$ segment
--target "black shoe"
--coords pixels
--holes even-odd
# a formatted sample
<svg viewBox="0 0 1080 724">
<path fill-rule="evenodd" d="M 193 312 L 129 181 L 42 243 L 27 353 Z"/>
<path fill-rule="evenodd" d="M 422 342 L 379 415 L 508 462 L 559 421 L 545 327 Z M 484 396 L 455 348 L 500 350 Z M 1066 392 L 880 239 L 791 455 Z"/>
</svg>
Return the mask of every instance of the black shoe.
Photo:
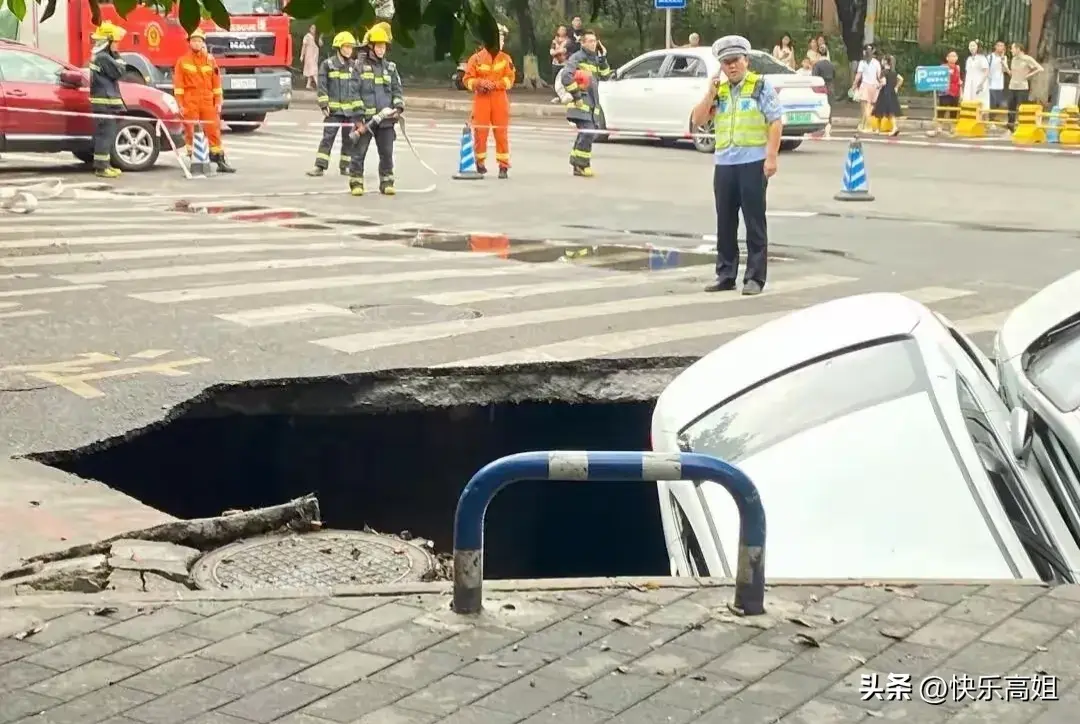
<svg viewBox="0 0 1080 724">
<path fill-rule="evenodd" d="M 306 175 L 310 177 L 321 177 L 325 175 L 325 169 L 316 167 L 306 172 Z"/>
<path fill-rule="evenodd" d="M 224 157 L 216 161 L 216 167 L 218 172 L 228 174 L 235 173 L 236 169 L 228 164 Z"/>
<path fill-rule="evenodd" d="M 763 285 L 755 280 L 750 280 L 744 282 L 742 294 L 748 296 L 760 294 L 763 290 Z"/>
<path fill-rule="evenodd" d="M 734 280 L 717 280 L 703 288 L 705 292 L 711 292 L 731 291 L 736 289 L 736 284 Z"/>
<path fill-rule="evenodd" d="M 499 179 L 508 179 L 508 168 L 503 167 L 499 169 L 498 176 Z"/>
<path fill-rule="evenodd" d="M 482 175 L 486 175 L 488 171 L 485 165 L 481 163 L 476 163 L 476 172 Z"/>
</svg>

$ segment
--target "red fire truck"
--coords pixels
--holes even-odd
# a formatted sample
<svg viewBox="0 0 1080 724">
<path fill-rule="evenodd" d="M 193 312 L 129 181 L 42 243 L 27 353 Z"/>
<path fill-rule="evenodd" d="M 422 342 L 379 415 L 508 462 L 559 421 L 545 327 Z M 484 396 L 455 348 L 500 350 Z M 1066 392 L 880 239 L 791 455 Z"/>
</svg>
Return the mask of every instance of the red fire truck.
<svg viewBox="0 0 1080 724">
<path fill-rule="evenodd" d="M 221 66 L 224 95 L 223 117 L 225 121 L 247 121 L 244 125 L 233 126 L 233 131 L 252 131 L 265 119 L 267 113 L 287 109 L 291 101 L 293 44 L 289 28 L 290 18 L 282 12 L 283 0 L 223 0 L 231 16 L 231 27 L 227 31 L 208 20 L 202 23 L 208 49 Z M 180 26 L 176 6 L 165 16 L 140 5 L 130 12 L 127 18 L 121 18 L 108 0 L 101 0 L 102 19 L 111 21 L 128 31 L 118 48 L 131 69 L 125 80 L 151 85 L 171 93 L 173 68 L 177 59 L 188 50 L 186 31 Z M 28 17 L 20 34 L 22 40 L 78 66 L 86 67 L 93 42 L 90 38 L 93 28 L 88 0 L 58 0 L 54 17 L 44 22 L 37 22 L 38 3 L 28 3 Z"/>
</svg>

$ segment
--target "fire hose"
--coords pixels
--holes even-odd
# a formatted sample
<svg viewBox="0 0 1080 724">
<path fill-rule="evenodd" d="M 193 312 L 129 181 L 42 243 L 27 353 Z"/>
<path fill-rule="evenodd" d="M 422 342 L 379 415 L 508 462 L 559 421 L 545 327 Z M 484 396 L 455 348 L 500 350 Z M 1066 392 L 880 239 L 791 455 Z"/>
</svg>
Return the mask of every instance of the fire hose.
<svg viewBox="0 0 1080 724">
<path fill-rule="evenodd" d="M 412 154 L 420 165 L 434 176 L 438 176 L 437 172 L 423 160 L 408 134 L 404 119 L 396 109 L 386 108 L 364 124 L 365 132 L 370 133 L 380 122 L 396 117 L 403 137 Z M 436 190 L 437 184 L 433 183 L 429 186 L 419 189 L 399 189 L 397 193 L 429 193 Z M 354 142 L 360 135 L 359 130 L 354 130 L 350 135 Z"/>
<path fill-rule="evenodd" d="M 0 211 L 16 214 L 28 214 L 34 212 L 38 206 L 39 199 L 47 199 L 59 197 L 64 192 L 63 179 L 59 178 L 46 178 L 25 186 L 21 186 L 16 182 L 0 186 Z"/>
</svg>

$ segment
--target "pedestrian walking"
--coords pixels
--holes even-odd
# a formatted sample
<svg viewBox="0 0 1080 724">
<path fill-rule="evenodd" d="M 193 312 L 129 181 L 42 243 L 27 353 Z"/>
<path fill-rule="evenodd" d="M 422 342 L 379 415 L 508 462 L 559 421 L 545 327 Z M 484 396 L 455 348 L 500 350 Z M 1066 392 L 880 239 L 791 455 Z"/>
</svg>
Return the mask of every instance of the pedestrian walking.
<svg viewBox="0 0 1080 724">
<path fill-rule="evenodd" d="M 360 105 L 360 73 L 354 55 L 357 42 L 352 33 L 343 30 L 333 38 L 332 46 L 336 52 L 319 65 L 317 89 L 317 101 L 323 114 L 325 123 L 321 140 L 318 146 L 314 168 L 307 172 L 310 177 L 322 177 L 328 170 L 335 138 L 340 134 L 341 140 L 339 170 L 342 175 L 349 175 L 351 156 L 353 122 Z"/>
<path fill-rule="evenodd" d="M 516 80 L 516 71 L 511 57 L 503 50 L 508 30 L 505 25 L 499 25 L 499 50 L 494 56 L 483 46 L 469 58 L 464 78 L 465 89 L 474 92 L 471 120 L 474 137 L 474 149 L 477 173 L 487 174 L 486 165 L 489 129 L 494 131 L 496 158 L 499 179 L 507 179 L 510 166 L 510 150 L 508 133 L 510 118 L 510 103 L 508 95 Z"/>
<path fill-rule="evenodd" d="M 852 86 L 853 98 L 859 102 L 861 109 L 859 131 L 869 131 L 871 127 L 871 112 L 881 86 L 881 70 L 880 61 L 876 58 L 873 45 L 866 45 L 863 50 L 863 59 L 859 61 Z"/>
<path fill-rule="evenodd" d="M 91 38 L 95 43 L 89 65 L 90 73 L 90 100 L 92 113 L 101 115 L 93 119 L 93 167 L 96 176 L 109 179 L 120 177 L 121 171 L 110 164 L 116 135 L 117 122 L 115 116 L 121 114 L 126 110 L 119 84 L 127 65 L 115 50 L 115 45 L 126 35 L 126 31 L 106 20 L 93 31 Z"/>
<path fill-rule="evenodd" d="M 309 91 L 317 88 L 317 76 L 319 72 L 319 40 L 316 25 L 311 25 L 303 38 L 301 52 L 302 74 L 305 79 L 305 86 Z"/>
<path fill-rule="evenodd" d="M 712 46 L 713 55 L 720 61 L 722 74 L 711 79 L 708 91 L 692 112 L 692 127 L 702 127 L 712 117 L 715 136 L 715 162 L 713 184 L 717 226 L 716 280 L 704 289 L 708 292 L 735 290 L 737 283 L 739 266 L 738 229 L 741 209 L 746 229 L 747 265 L 743 279 L 743 295 L 757 295 L 765 288 L 767 273 L 767 238 L 766 199 L 768 180 L 777 172 L 777 161 L 782 132 L 782 110 L 776 90 L 764 77 L 749 71 L 748 61 L 751 45 L 745 37 L 731 35 L 723 37 Z"/>
<path fill-rule="evenodd" d="M 362 41 L 363 48 L 357 61 L 360 71 L 360 100 L 356 116 L 356 135 L 349 172 L 350 194 L 361 197 L 364 193 L 364 168 L 366 155 L 373 137 L 379 159 L 380 194 L 396 195 L 394 171 L 394 143 L 396 139 L 395 121 L 404 111 L 404 100 L 402 83 L 396 64 L 387 58 L 392 37 L 389 23 L 381 22 L 373 26 L 365 35 Z"/>
<path fill-rule="evenodd" d="M 962 101 L 967 102 L 978 102 L 983 110 L 990 107 L 989 81 L 990 71 L 990 61 L 979 41 L 974 40 L 969 43 L 969 56 L 966 61 Z"/>
<path fill-rule="evenodd" d="M 595 139 L 594 131 L 598 128 L 598 106 L 599 100 L 598 81 L 610 77 L 612 73 L 603 47 L 593 30 L 584 30 L 581 37 L 581 49 L 570 56 L 560 76 L 561 84 L 572 99 L 567 106 L 567 119 L 579 129 L 570 154 L 570 163 L 574 176 L 585 177 L 595 176 L 591 164 L 593 143 Z"/>
<path fill-rule="evenodd" d="M 883 83 L 872 113 L 879 129 L 893 137 L 899 135 L 898 119 L 901 114 L 901 108 L 899 98 L 899 91 L 903 84 L 904 79 L 895 69 L 896 61 L 894 56 L 887 56 L 883 59 L 882 70 Z"/>
<path fill-rule="evenodd" d="M 220 115 L 223 99 L 220 70 L 213 56 L 207 52 L 204 31 L 197 29 L 188 36 L 189 51 L 177 60 L 174 70 L 174 94 L 180 104 L 184 121 L 185 144 L 188 156 L 192 156 L 195 124 L 200 123 L 210 145 L 210 159 L 220 173 L 234 173 L 235 169 L 226 161 L 222 144 Z"/>
<path fill-rule="evenodd" d="M 1012 131 L 1015 127 L 1017 110 L 1019 106 L 1028 102 L 1030 95 L 1029 79 L 1044 70 L 1038 62 L 1028 54 L 1022 44 L 1013 42 L 1011 50 L 1013 55 L 1009 69 L 1008 101 L 1009 121 L 1009 130 Z"/>
</svg>

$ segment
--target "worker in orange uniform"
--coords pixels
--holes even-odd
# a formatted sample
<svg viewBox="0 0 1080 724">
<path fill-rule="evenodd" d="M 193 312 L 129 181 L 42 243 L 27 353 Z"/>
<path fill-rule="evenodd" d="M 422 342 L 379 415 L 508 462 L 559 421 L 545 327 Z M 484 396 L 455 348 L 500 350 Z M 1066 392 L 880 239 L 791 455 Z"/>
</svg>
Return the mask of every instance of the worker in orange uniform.
<svg viewBox="0 0 1080 724">
<path fill-rule="evenodd" d="M 510 116 L 510 106 L 508 92 L 515 84 L 516 72 L 512 59 L 503 49 L 508 29 L 499 24 L 499 52 L 493 56 L 486 48 L 481 48 L 468 59 L 464 77 L 465 88 L 474 92 L 474 97 L 471 122 L 474 130 L 474 147 L 477 171 L 481 174 L 487 174 L 486 161 L 489 127 L 494 129 L 496 156 L 500 179 L 508 178 L 510 155 L 508 132 Z"/>
<path fill-rule="evenodd" d="M 210 159 L 220 173 L 234 173 L 235 169 L 226 162 L 222 145 L 220 115 L 223 98 L 220 69 L 212 56 L 207 52 L 204 31 L 197 29 L 188 36 L 190 52 L 180 57 L 176 62 L 173 79 L 175 96 L 179 102 L 185 121 L 185 135 L 187 154 L 192 156 L 195 122 L 200 122 L 210 144 Z"/>
</svg>

